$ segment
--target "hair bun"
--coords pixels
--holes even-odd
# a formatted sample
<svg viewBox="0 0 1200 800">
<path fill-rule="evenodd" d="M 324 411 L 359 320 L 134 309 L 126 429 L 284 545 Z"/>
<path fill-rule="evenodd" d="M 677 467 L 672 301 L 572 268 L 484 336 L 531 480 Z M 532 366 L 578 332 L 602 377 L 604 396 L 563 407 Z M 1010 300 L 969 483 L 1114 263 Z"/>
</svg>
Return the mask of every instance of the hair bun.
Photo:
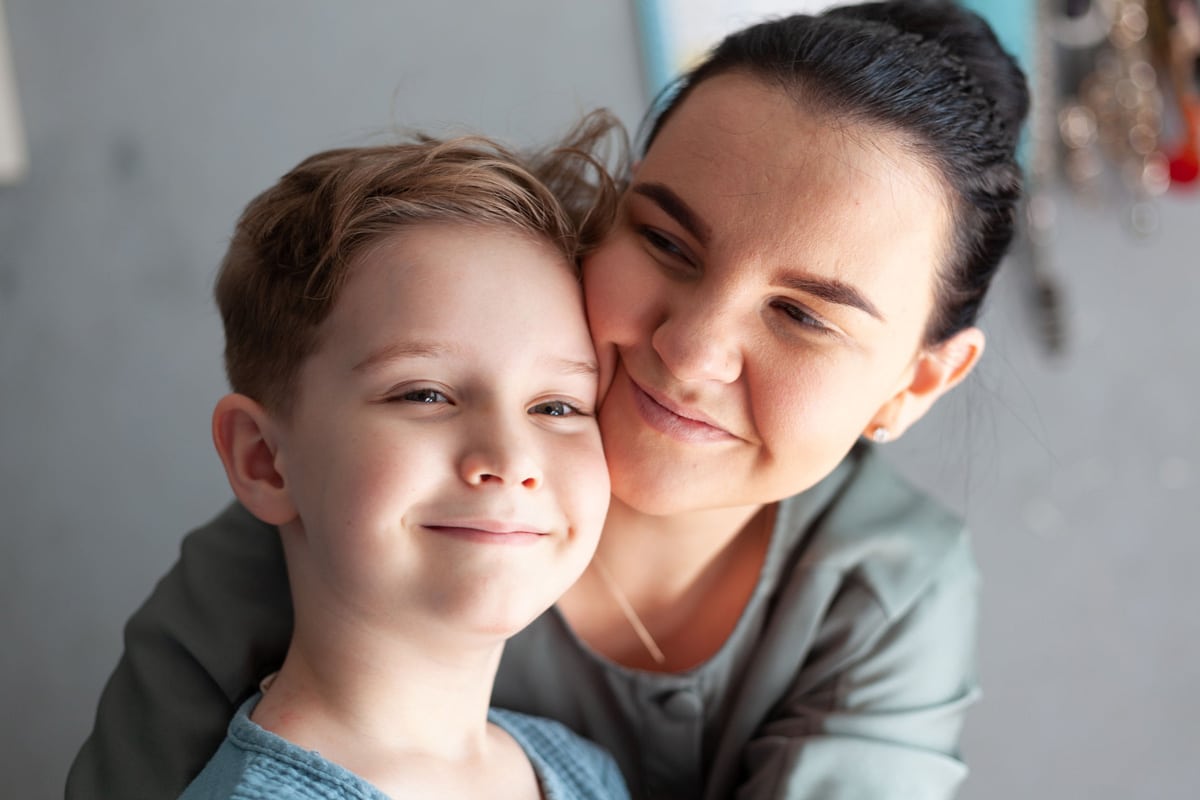
<svg viewBox="0 0 1200 800">
<path fill-rule="evenodd" d="M 1029 111 L 1030 99 L 1024 74 L 1014 58 L 1003 48 L 990 27 L 979 15 L 950 2 L 919 2 L 915 0 L 900 0 L 893 2 L 871 2 L 830 9 L 829 15 L 886 24 L 903 33 L 909 33 L 942 46 L 952 56 L 961 62 L 981 89 L 994 104 L 996 113 L 1015 139 Z"/>
</svg>

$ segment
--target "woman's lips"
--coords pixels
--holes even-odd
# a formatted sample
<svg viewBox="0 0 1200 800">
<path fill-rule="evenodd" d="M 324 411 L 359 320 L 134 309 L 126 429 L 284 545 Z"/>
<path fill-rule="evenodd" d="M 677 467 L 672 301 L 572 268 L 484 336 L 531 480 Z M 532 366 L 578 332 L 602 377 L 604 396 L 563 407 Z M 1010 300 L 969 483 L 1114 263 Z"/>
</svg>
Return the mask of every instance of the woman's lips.
<svg viewBox="0 0 1200 800">
<path fill-rule="evenodd" d="M 672 409 L 651 395 L 630 378 L 629 382 L 633 398 L 634 406 L 643 420 L 652 428 L 676 440 L 693 443 L 728 441 L 736 438 L 730 432 L 708 422 L 693 417 Z"/>
</svg>

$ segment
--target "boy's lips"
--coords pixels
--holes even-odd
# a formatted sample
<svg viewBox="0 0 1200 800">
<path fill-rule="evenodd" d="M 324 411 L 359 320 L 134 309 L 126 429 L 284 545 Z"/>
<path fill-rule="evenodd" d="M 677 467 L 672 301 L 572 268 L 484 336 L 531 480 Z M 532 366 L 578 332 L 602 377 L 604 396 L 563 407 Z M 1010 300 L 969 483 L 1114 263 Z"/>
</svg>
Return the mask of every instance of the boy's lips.
<svg viewBox="0 0 1200 800">
<path fill-rule="evenodd" d="M 646 423 L 662 433 L 681 441 L 692 442 L 706 442 L 727 441 L 738 438 L 707 415 L 697 409 L 676 403 L 665 396 L 647 389 L 626 374 L 632 394 L 635 408 Z"/>
<path fill-rule="evenodd" d="M 427 529 L 435 533 L 473 541 L 497 544 L 509 544 L 532 543 L 550 533 L 545 528 L 523 521 L 506 521 L 491 519 L 456 519 L 452 520 L 440 520 L 422 525 Z"/>
</svg>

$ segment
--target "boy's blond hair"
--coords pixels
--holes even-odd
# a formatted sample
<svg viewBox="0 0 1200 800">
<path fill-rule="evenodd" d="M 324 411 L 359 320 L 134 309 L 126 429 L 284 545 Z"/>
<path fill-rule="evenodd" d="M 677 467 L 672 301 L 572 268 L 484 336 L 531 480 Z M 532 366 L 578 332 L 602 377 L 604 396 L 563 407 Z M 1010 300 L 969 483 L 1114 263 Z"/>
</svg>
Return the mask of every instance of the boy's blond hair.
<svg viewBox="0 0 1200 800">
<path fill-rule="evenodd" d="M 225 367 L 232 389 L 254 399 L 272 412 L 286 417 L 292 406 L 295 381 L 303 361 L 317 348 L 320 324 L 328 316 L 349 276 L 356 256 L 379 238 L 415 224 L 450 222 L 510 230 L 552 244 L 572 265 L 605 234 L 614 216 L 618 193 L 595 153 L 602 142 L 616 141 L 621 159 L 625 151 L 620 125 L 610 115 L 598 111 L 589 116 L 557 147 L 526 158 L 486 138 L 473 136 L 442 140 L 424 137 L 393 145 L 328 150 L 307 158 L 249 204 L 240 217 L 216 281 L 215 294 L 226 334 Z"/>
</svg>

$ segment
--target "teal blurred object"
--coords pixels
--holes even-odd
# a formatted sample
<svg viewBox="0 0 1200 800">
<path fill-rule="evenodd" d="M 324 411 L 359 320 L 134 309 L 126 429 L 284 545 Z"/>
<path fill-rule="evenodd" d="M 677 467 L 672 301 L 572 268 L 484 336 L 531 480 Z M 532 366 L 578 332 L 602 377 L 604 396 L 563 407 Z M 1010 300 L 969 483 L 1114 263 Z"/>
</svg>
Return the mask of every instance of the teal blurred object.
<svg viewBox="0 0 1200 800">
<path fill-rule="evenodd" d="M 1003 47 L 1014 56 L 1026 74 L 1034 101 L 1030 116 L 1019 141 L 1017 155 L 1026 173 L 1026 197 L 1019 226 L 1020 233 L 1013 249 L 1015 259 L 1028 277 L 1028 297 L 1037 319 L 1038 338 L 1048 354 L 1057 355 L 1063 353 L 1068 338 L 1063 308 L 1064 299 L 1061 283 L 1050 263 L 1055 213 L 1048 187 L 1053 183 L 1053 163 L 1056 144 L 1056 106 L 1045 40 L 1038 41 L 1038 4 L 1050 0 L 959 0 L 960 5 L 978 13 L 991 25 Z"/>
<path fill-rule="evenodd" d="M 737 15 L 755 11 L 764 16 L 797 12 L 814 13 L 849 0 L 794 0 L 790 2 L 775 0 L 725 0 L 703 4 L 703 8 L 693 8 L 682 0 L 637 0 L 634 4 L 646 85 L 651 103 L 657 103 L 687 63 L 686 57 L 699 43 L 688 38 L 679 18 L 685 11 L 694 23 L 696 14 L 713 18 L 700 21 L 720 23 L 723 18 L 728 25 L 692 25 L 711 35 L 713 40 L 703 42 L 703 50 L 729 31 L 739 28 L 746 22 Z M 1030 80 L 1031 88 L 1036 82 L 1036 17 L 1038 0 L 958 0 L 959 4 L 980 14 L 992 26 L 1005 49 L 1014 55 Z M 1021 162 L 1028 164 L 1028 125 L 1020 146 Z"/>
<path fill-rule="evenodd" d="M 1015 56 L 1027 74 L 1032 74 L 1034 51 L 1033 39 L 1035 31 L 1036 0 L 960 0 L 961 5 L 974 11 L 986 19 L 993 28 L 1005 49 Z"/>
<path fill-rule="evenodd" d="M 981 15 L 992 27 L 1004 48 L 1015 57 L 1029 80 L 1031 91 L 1037 90 L 1036 51 L 1035 47 L 1037 0 L 959 0 L 959 4 Z M 1021 137 L 1018 153 L 1019 160 L 1028 168 L 1029 164 L 1030 133 L 1028 124 Z"/>
<path fill-rule="evenodd" d="M 635 6 L 643 63 L 643 69 L 650 101 L 656 104 L 661 93 L 667 89 L 676 76 L 675 66 L 671 62 L 665 42 L 665 27 L 664 12 L 660 3 L 649 0 L 638 0 Z"/>
</svg>

